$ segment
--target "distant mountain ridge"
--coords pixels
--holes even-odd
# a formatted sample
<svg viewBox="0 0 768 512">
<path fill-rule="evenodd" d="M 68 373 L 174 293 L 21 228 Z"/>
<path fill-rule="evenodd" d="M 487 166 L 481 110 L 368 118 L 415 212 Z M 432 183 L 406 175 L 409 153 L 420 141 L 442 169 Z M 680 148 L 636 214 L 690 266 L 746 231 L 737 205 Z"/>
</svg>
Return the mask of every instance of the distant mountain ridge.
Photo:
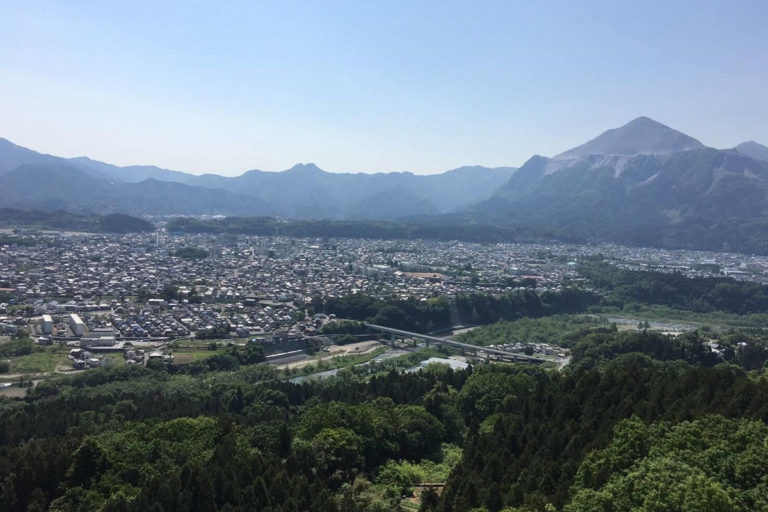
<svg viewBox="0 0 768 512">
<path fill-rule="evenodd" d="M 282 218 L 351 221 L 401 221 L 412 227 L 405 231 L 413 233 L 431 228 L 450 234 L 449 226 L 460 227 L 467 233 L 499 226 L 494 235 L 537 236 L 572 241 L 605 241 L 674 248 L 728 250 L 768 254 L 768 148 L 752 141 L 729 150 L 707 147 L 694 138 L 646 117 L 640 117 L 552 158 L 534 155 L 520 168 L 463 167 L 435 175 L 421 176 L 410 173 L 346 174 L 327 173 L 312 163 L 299 164 L 283 172 L 248 171 L 234 178 L 210 174 L 199 176 L 147 166 L 118 167 L 85 158 L 64 159 L 31 151 L 0 139 L 0 206 L 103 213 L 122 212 L 134 215 L 177 215 L 270 216 Z"/>
<path fill-rule="evenodd" d="M 407 216 L 434 214 L 457 211 L 489 196 L 516 171 L 513 167 L 489 168 L 479 166 L 465 167 L 433 175 L 417 175 L 408 172 L 371 174 L 329 173 L 311 163 L 299 164 L 283 172 L 248 171 L 237 177 L 228 177 L 212 174 L 196 175 L 149 166 L 120 167 L 83 157 L 63 158 L 42 154 L 0 139 L 0 189 L 0 206 L 66 209 L 100 213 L 120 211 L 136 215 L 148 214 L 227 215 L 270 215 L 293 218 L 362 219 L 394 219 Z"/>
<path fill-rule="evenodd" d="M 65 165 L 26 164 L 0 175 L 0 206 L 5 207 L 48 211 L 63 210 L 85 213 L 126 213 L 134 215 L 159 215 L 182 214 L 195 215 L 236 214 L 245 215 L 258 208 L 269 209 L 268 205 L 261 205 L 257 199 L 221 190 L 216 190 L 151 179 L 136 183 L 127 183 L 94 177 L 76 168 Z"/>
</svg>

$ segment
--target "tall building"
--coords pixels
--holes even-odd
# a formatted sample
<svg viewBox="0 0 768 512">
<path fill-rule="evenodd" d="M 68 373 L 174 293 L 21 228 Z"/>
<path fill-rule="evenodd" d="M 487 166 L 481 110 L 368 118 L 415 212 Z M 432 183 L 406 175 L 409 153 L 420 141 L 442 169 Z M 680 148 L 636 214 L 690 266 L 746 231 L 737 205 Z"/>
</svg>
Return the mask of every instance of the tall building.
<svg viewBox="0 0 768 512">
<path fill-rule="evenodd" d="M 78 314 L 72 313 L 74 314 L 70 314 L 69 326 L 74 336 L 83 336 L 85 332 L 85 324 Z"/>
<path fill-rule="evenodd" d="M 53 328 L 53 320 L 51 316 L 46 314 L 47 315 L 42 315 L 41 322 L 41 327 L 42 333 L 48 335 L 52 334 Z"/>
</svg>

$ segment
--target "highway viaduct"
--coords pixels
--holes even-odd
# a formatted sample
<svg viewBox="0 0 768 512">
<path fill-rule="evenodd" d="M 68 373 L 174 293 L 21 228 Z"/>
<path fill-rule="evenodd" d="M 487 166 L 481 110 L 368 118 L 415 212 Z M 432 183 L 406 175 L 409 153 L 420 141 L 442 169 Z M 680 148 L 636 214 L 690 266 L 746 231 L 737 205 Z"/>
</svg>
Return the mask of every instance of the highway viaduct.
<svg viewBox="0 0 768 512">
<path fill-rule="evenodd" d="M 446 338 L 438 337 L 396 329 L 378 325 L 365 323 L 366 327 L 372 330 L 381 332 L 389 335 L 392 343 L 399 338 L 419 339 L 425 341 L 428 348 L 432 344 L 454 348 L 462 351 L 462 353 L 470 353 L 479 358 L 483 357 L 487 360 L 493 359 L 497 360 L 538 364 L 545 363 L 544 359 L 499 349 L 469 344 L 452 340 Z"/>
</svg>

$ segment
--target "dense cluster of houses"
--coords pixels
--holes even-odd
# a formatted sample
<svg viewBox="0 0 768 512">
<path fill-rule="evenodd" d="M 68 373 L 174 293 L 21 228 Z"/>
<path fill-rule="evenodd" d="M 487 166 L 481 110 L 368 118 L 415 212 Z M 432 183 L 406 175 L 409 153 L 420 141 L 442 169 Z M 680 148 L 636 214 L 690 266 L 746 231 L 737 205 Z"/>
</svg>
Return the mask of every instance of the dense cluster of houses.
<svg viewBox="0 0 768 512">
<path fill-rule="evenodd" d="M 563 283 L 577 281 L 576 263 L 580 257 L 600 255 L 619 266 L 681 271 L 691 275 L 727 274 L 764 282 L 768 264 L 765 258 L 730 254 L 631 248 L 611 245 L 523 244 L 485 244 L 416 240 L 310 239 L 275 237 L 150 234 L 108 235 L 24 232 L 0 247 L 0 330 L 10 334 L 24 328 L 44 341 L 53 338 L 82 338 L 85 346 L 105 346 L 126 340 L 222 337 L 244 337 L 259 335 L 313 336 L 326 319 L 306 316 L 303 307 L 315 297 L 334 297 L 361 292 L 373 295 L 423 298 L 477 292 L 500 294 L 516 286 L 537 286 L 538 290 L 559 288 Z"/>
</svg>

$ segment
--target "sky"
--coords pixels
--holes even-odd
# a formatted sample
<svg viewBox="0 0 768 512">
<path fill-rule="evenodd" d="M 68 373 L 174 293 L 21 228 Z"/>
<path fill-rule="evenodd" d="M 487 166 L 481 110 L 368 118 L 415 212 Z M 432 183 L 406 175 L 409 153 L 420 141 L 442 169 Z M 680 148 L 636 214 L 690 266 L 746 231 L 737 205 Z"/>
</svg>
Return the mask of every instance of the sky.
<svg viewBox="0 0 768 512">
<path fill-rule="evenodd" d="M 84 155 L 118 165 L 149 164 L 186 172 L 237 175 L 249 169 L 284 170 L 299 162 L 312 162 L 331 172 L 440 172 L 464 165 L 519 166 L 534 154 L 552 156 L 644 114 L 713 146 L 723 148 L 751 139 L 768 145 L 768 0 L 451 1 L 387 0 L 313 1 L 80 1 L 0 0 L 0 136 L 37 151 L 68 157 Z"/>
</svg>

